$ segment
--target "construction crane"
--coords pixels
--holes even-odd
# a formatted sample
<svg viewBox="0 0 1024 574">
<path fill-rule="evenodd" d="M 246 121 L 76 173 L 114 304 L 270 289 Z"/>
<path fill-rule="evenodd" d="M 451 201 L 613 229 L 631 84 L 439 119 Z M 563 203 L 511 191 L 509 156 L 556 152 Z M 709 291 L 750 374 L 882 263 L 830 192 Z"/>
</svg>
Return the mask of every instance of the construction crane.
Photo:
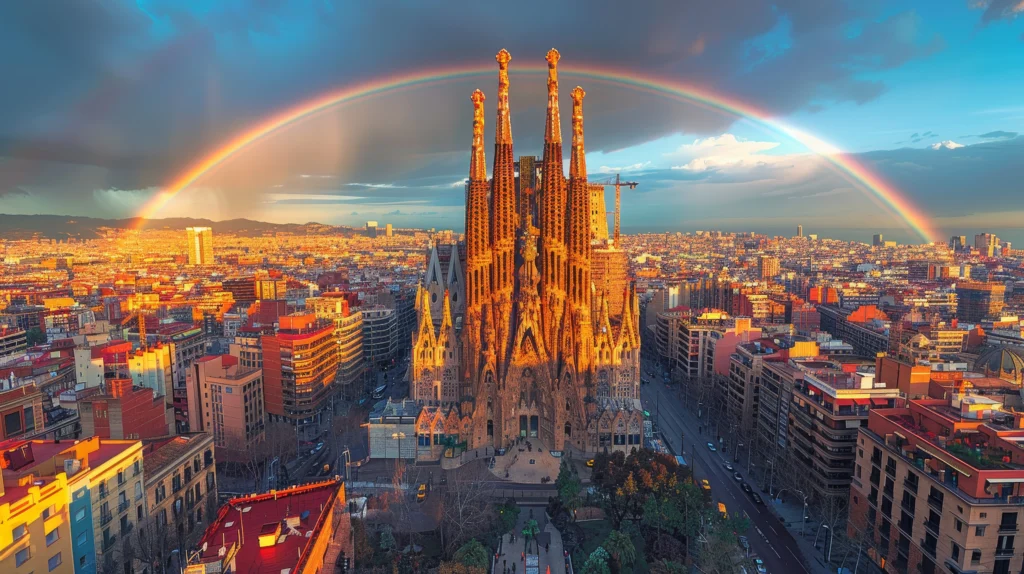
<svg viewBox="0 0 1024 574">
<path fill-rule="evenodd" d="M 628 186 L 630 190 L 635 189 L 640 183 L 633 181 L 621 181 L 620 174 L 616 174 L 614 179 L 610 178 L 603 181 L 592 181 L 588 179 L 589 184 L 608 186 L 614 185 L 615 189 L 615 208 L 613 212 L 606 212 L 606 217 L 608 213 L 614 213 L 614 230 L 613 234 L 614 240 L 614 245 L 619 246 L 620 230 L 621 194 L 621 186 Z"/>
</svg>

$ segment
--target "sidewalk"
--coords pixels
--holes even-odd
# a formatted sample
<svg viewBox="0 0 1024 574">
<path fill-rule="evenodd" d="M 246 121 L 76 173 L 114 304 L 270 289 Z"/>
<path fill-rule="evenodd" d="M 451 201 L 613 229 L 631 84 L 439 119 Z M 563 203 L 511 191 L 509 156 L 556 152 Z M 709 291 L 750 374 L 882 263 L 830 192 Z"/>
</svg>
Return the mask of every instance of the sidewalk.
<svg viewBox="0 0 1024 574">
<path fill-rule="evenodd" d="M 801 521 L 803 510 L 802 499 L 784 496 L 784 502 L 772 502 L 767 492 L 762 492 L 766 505 L 780 520 L 793 537 L 805 559 L 805 563 L 813 574 L 828 574 L 832 571 L 826 565 L 820 549 L 815 549 L 813 543 L 815 535 L 820 527 L 819 522 L 809 519 L 802 526 Z"/>
<path fill-rule="evenodd" d="M 538 569 L 541 574 L 546 574 L 548 566 L 551 574 L 565 574 L 565 561 L 562 541 L 559 531 L 548 520 L 542 508 L 533 507 L 535 516 L 541 531 L 537 538 L 537 542 L 530 542 L 530 552 L 526 552 L 526 543 L 521 534 L 522 529 L 530 518 L 528 508 L 523 508 L 514 531 L 516 537 L 513 543 L 511 534 L 507 534 L 503 536 L 499 553 L 494 562 L 493 574 L 500 574 L 509 573 L 522 574 L 526 571 L 525 556 L 530 553 L 536 553 L 538 557 Z"/>
</svg>

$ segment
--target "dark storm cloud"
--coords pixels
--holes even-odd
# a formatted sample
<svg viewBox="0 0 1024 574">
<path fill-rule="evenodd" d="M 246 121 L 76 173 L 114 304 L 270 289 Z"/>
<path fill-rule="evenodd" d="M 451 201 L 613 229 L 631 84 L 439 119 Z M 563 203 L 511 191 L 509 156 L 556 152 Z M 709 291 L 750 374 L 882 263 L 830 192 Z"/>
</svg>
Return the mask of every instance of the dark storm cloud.
<svg viewBox="0 0 1024 574">
<path fill-rule="evenodd" d="M 269 113 L 322 92 L 384 75 L 471 62 L 490 62 L 499 46 L 510 49 L 516 63 L 541 60 L 546 49 L 555 45 L 563 52 L 564 82 L 571 84 L 572 62 L 611 66 L 710 87 L 748 99 L 775 116 L 843 101 L 863 103 L 878 97 L 887 87 L 880 81 L 862 79 L 861 74 L 894 68 L 942 49 L 942 38 L 920 35 L 913 12 L 880 17 L 882 4 L 785 0 L 773 3 L 750 0 L 723 0 L 692 9 L 675 0 L 650 3 L 642 9 L 611 0 L 552 3 L 535 0 L 519 3 L 513 11 L 497 4 L 471 3 L 440 10 L 436 4 L 394 2 L 300 4 L 286 1 L 266 2 L 240 9 L 222 3 L 195 9 L 189 1 L 171 0 L 145 3 L 25 2 L 0 3 L 0 54 L 5 80 L 12 77 L 19 89 L 0 91 L 0 137 L 15 141 L 0 154 L 103 167 L 111 187 L 138 189 L 160 185 L 217 143 Z M 418 107 L 401 142 L 370 135 L 358 150 L 351 181 L 379 182 L 464 171 L 468 122 L 466 101 L 438 99 L 427 112 Z M 587 110 L 595 120 L 588 125 L 588 148 L 593 151 L 614 150 L 672 133 L 714 134 L 724 132 L 733 118 L 630 91 L 608 88 L 589 90 Z M 514 79 L 513 108 L 517 147 L 539 151 L 543 114 L 543 81 L 533 76 L 531 85 Z M 363 108 L 367 125 L 401 111 L 370 104 Z M 24 181 L 0 181 L 9 188 Z"/>
</svg>

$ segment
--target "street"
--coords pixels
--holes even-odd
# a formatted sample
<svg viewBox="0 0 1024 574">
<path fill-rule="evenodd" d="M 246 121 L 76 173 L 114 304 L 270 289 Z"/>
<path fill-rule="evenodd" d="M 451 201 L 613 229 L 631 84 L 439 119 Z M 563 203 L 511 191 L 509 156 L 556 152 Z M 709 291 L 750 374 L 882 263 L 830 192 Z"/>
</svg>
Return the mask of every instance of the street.
<svg viewBox="0 0 1024 574">
<path fill-rule="evenodd" d="M 750 520 L 751 530 L 746 533 L 749 539 L 752 553 L 762 558 L 768 571 L 777 573 L 800 572 L 809 574 L 795 540 L 780 521 L 767 507 L 758 505 L 742 490 L 740 484 L 724 466 L 729 461 L 718 452 L 711 452 L 705 444 L 713 439 L 711 435 L 698 433 L 698 423 L 695 416 L 684 409 L 674 389 L 667 387 L 658 376 L 655 381 L 641 386 L 641 397 L 646 409 L 653 413 L 657 404 L 657 418 L 656 423 L 664 438 L 675 452 L 682 454 L 698 479 L 707 479 L 711 485 L 713 501 L 724 502 L 730 514 L 739 512 L 745 514 Z M 761 493 L 767 505 L 772 503 L 766 493 Z M 684 449 L 680 443 L 684 433 L 687 441 Z M 757 488 L 753 481 L 748 481 L 756 492 Z M 737 464 L 736 471 L 742 471 Z"/>
</svg>

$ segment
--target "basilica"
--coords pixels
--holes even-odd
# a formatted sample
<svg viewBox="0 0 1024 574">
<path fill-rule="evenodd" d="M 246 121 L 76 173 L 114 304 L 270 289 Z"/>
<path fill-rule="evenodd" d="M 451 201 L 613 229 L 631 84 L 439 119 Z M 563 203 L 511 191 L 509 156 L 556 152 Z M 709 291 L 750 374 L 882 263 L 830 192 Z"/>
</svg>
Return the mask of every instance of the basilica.
<svg viewBox="0 0 1024 574">
<path fill-rule="evenodd" d="M 588 183 L 584 141 L 583 89 L 572 90 L 570 164 L 567 178 L 563 168 L 557 49 L 547 52 L 547 108 L 542 159 L 526 156 L 515 160 L 510 115 L 508 67 L 512 57 L 503 49 L 496 57 L 499 66 L 492 178 L 487 177 L 484 142 L 485 96 L 479 89 L 473 93 L 473 135 L 466 192 L 466 230 L 463 242 L 429 246 L 427 270 L 417 298 L 418 328 L 414 333 L 409 374 L 411 398 L 421 405 L 417 435 L 457 441 L 467 448 L 507 447 L 522 438 L 547 446 L 551 451 L 608 452 L 642 447 L 643 417 L 639 402 L 640 346 L 638 297 L 628 276 L 625 255 L 594 218 L 604 218 L 603 194 Z"/>
</svg>

